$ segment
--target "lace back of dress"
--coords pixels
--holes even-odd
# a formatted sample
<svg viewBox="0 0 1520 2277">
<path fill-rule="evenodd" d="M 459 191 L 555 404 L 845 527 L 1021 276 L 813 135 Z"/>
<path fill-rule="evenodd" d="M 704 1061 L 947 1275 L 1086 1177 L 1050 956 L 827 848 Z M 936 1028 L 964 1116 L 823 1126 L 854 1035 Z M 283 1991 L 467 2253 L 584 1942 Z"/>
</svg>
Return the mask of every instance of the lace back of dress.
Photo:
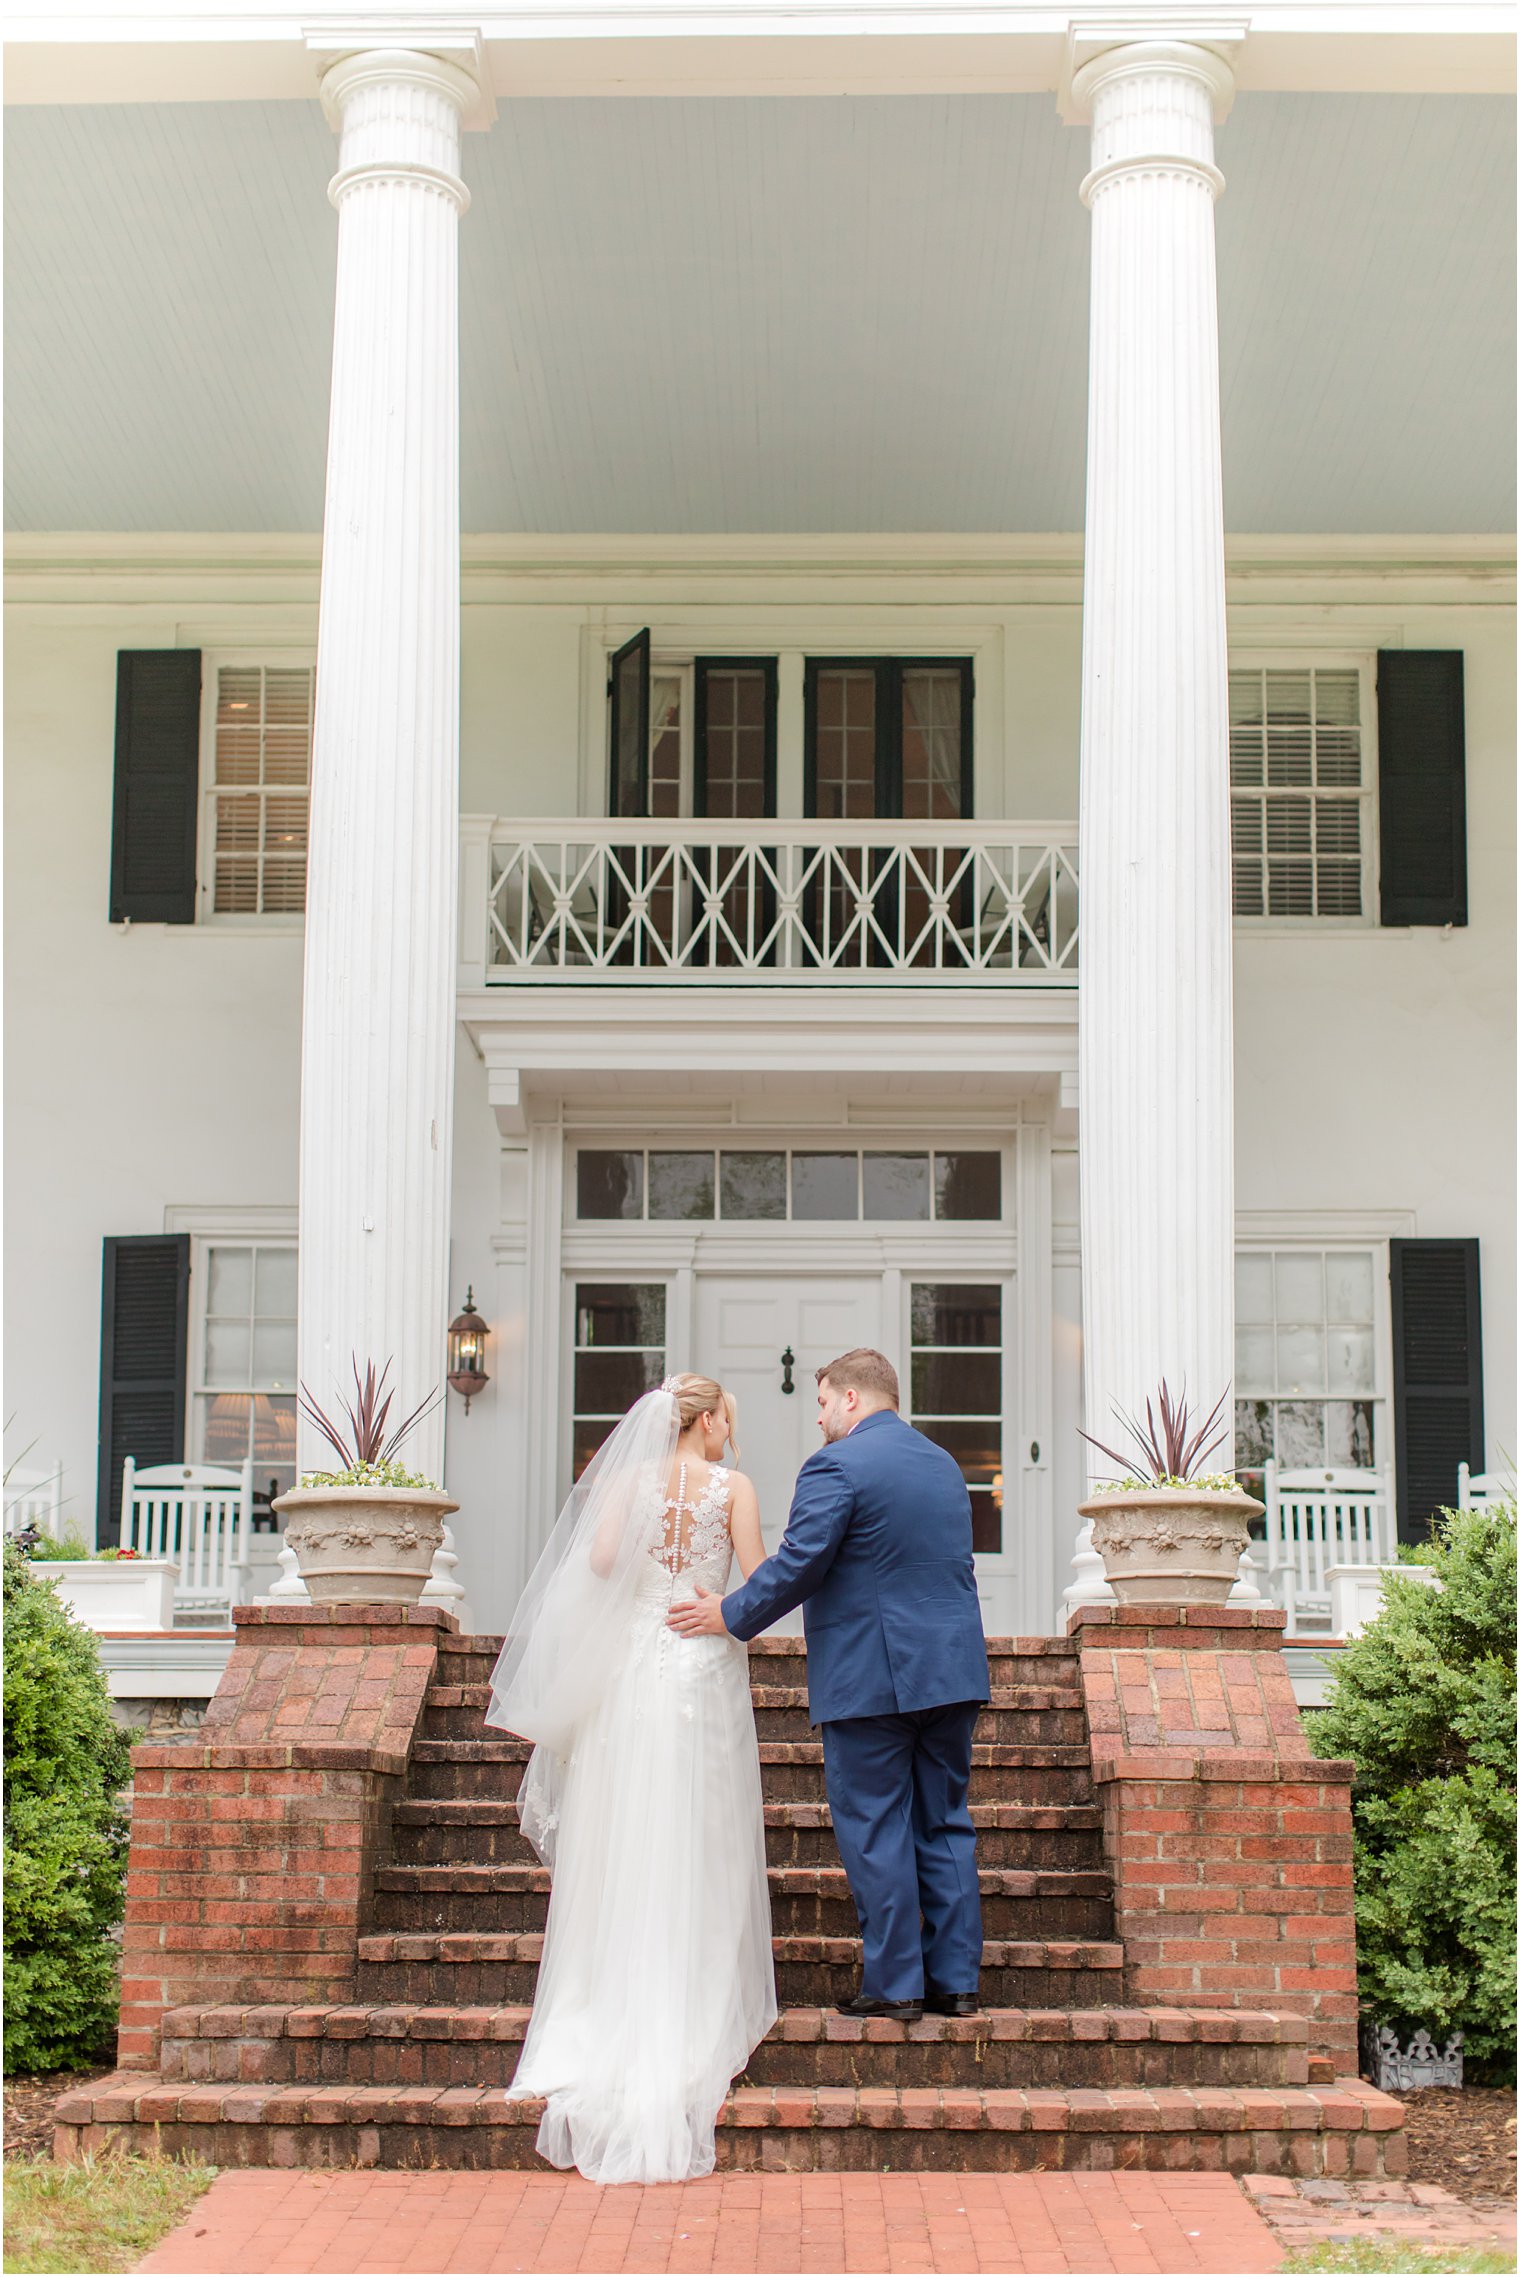
<svg viewBox="0 0 1520 2277">
<path fill-rule="evenodd" d="M 708 1565 L 729 1550 L 730 1474 L 723 1466 L 714 1467 L 696 1498 L 688 1497 L 688 1465 L 683 1461 L 679 1467 L 675 1493 L 663 1503 L 663 1528 L 653 1555 L 673 1579 L 692 1568 Z"/>
</svg>

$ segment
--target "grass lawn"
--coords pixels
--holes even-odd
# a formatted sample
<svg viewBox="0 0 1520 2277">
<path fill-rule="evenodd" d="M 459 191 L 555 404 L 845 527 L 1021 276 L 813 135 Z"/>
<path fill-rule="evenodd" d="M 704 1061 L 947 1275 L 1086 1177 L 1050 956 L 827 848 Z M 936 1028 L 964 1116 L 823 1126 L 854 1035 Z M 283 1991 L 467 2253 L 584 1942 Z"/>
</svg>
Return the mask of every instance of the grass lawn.
<svg viewBox="0 0 1520 2277">
<path fill-rule="evenodd" d="M 1349 2277 L 1364 2273 L 1371 2277 L 1427 2277 L 1497 2277 L 1516 2269 L 1515 2256 L 1497 2251 L 1471 2251 L 1452 2254 L 1371 2238 L 1347 2244 L 1324 2244 L 1308 2250 L 1289 2253 L 1281 2265 L 1282 2277 L 1309 2277 L 1309 2273 L 1349 2273 Z"/>
<path fill-rule="evenodd" d="M 129 2270 L 182 2218 L 212 2180 L 217 2169 L 194 2161 L 120 2154 L 86 2158 L 74 2164 L 59 2164 L 46 2157 L 8 2159 L 4 2167 L 4 2270 L 8 2273 L 80 2273 L 80 2277 Z"/>
</svg>

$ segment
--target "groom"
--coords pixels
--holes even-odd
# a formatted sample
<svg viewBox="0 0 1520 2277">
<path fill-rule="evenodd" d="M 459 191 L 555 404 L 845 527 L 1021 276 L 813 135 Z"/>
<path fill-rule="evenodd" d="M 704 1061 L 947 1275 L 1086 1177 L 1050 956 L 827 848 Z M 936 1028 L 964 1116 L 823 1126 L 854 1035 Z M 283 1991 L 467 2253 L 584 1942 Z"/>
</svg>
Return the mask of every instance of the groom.
<svg viewBox="0 0 1520 2277">
<path fill-rule="evenodd" d="M 800 1603 L 804 1605 L 811 1721 L 821 1725 L 827 1789 L 834 1831 L 861 1924 L 865 1968 L 858 1996 L 838 2006 L 847 2014 L 917 2020 L 925 2008 L 957 2016 L 977 2012 L 982 1933 L 974 1834 L 967 1803 L 974 1726 L 989 1691 L 988 1665 L 974 1575 L 969 1497 L 955 1459 L 900 1419 L 897 1374 L 882 1353 L 857 1348 L 817 1372 L 819 1421 L 826 1445 L 802 1466 L 783 1540 L 736 1591 L 672 1608 L 670 1625 L 683 1634 L 729 1634 L 746 1642 Z"/>
</svg>

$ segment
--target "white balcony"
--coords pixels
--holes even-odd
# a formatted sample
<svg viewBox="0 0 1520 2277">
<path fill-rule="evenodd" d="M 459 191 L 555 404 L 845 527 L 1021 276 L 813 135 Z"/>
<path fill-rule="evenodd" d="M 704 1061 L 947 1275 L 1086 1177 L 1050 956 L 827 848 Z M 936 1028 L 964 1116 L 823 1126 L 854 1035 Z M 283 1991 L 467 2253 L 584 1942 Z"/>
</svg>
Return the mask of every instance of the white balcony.
<svg viewBox="0 0 1520 2277">
<path fill-rule="evenodd" d="M 463 962 L 474 984 L 710 982 L 759 986 L 977 984 L 1072 989 L 1078 962 L 1078 870 L 1075 826 L 994 822 L 667 821 L 581 820 L 520 823 L 470 816 L 464 822 Z"/>
</svg>

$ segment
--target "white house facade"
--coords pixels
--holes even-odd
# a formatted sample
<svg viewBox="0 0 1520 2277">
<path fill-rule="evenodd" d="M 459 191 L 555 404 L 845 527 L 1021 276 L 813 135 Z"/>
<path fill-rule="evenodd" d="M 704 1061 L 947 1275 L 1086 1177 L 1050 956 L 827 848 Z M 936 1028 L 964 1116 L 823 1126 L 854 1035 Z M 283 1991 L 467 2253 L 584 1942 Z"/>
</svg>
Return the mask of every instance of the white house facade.
<svg viewBox="0 0 1520 2277">
<path fill-rule="evenodd" d="M 1255 7 L 1229 19 L 1185 3 L 1166 12 L 718 10 L 300 22 L 255 7 L 157 27 L 60 9 L 15 31 L 9 66 L 7 1451 L 62 1463 L 64 1515 L 102 1544 L 119 1538 L 123 1462 L 251 1465 L 262 1496 L 321 1459 L 295 1409 L 298 1379 L 327 1403 L 358 1358 L 391 1359 L 403 1410 L 436 1385 L 466 1292 L 486 1321 L 488 1387 L 425 1420 L 412 1458 L 457 1497 L 457 1576 L 476 1627 L 499 1630 L 578 1464 L 645 1385 L 694 1366 L 731 1386 L 771 1537 L 813 1440 L 812 1372 L 846 1346 L 877 1343 L 898 1363 L 907 1413 L 966 1468 L 988 1631 L 1040 1635 L 1060 1626 L 1097 1434 L 1166 1378 L 1229 1413 L 1241 1468 L 1375 1473 L 1402 1535 L 1515 1453 L 1513 31 L 1503 8 Z M 272 1521 L 248 1587 L 275 1580 Z"/>
</svg>

